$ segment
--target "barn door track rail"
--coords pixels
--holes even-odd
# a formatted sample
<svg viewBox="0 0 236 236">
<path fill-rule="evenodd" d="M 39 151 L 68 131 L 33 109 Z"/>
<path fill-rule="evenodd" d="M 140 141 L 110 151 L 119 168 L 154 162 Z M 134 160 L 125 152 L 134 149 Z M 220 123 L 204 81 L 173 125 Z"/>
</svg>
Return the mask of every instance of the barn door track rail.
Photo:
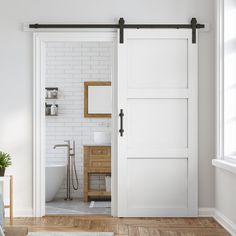
<svg viewBox="0 0 236 236">
<path fill-rule="evenodd" d="M 51 28 L 54 29 L 67 29 L 71 28 L 72 29 L 81 28 L 85 29 L 86 28 L 94 28 L 109 29 L 114 28 L 119 29 L 120 39 L 120 44 L 124 43 L 124 29 L 152 29 L 159 28 L 166 29 L 164 28 L 171 29 L 191 29 L 192 31 L 192 43 L 195 44 L 196 42 L 196 30 L 202 28 L 206 27 L 205 26 L 204 24 L 200 24 L 198 23 L 196 18 L 192 18 L 190 24 L 126 24 L 124 18 L 120 18 L 118 24 L 29 24 L 29 28 L 38 29 L 43 29 L 43 28 L 47 29 Z"/>
</svg>

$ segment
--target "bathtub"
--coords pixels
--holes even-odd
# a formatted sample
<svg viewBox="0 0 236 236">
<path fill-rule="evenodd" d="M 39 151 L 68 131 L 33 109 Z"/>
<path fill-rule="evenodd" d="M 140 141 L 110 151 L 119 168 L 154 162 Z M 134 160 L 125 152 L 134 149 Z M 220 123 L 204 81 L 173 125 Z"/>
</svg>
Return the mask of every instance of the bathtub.
<svg viewBox="0 0 236 236">
<path fill-rule="evenodd" d="M 46 165 L 45 173 L 45 177 L 46 195 L 46 202 L 52 201 L 56 195 L 56 194 L 58 191 L 64 180 L 66 173 L 66 165 L 58 165 L 54 164 L 56 165 Z"/>
</svg>

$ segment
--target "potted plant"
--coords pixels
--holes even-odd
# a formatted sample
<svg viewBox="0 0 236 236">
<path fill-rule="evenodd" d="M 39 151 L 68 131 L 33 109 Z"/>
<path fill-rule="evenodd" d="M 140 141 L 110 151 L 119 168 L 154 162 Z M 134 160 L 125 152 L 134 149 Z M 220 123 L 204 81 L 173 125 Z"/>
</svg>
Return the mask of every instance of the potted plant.
<svg viewBox="0 0 236 236">
<path fill-rule="evenodd" d="M 5 171 L 6 170 L 4 169 L 12 164 L 11 162 L 11 158 L 9 154 L 7 153 L 1 152 L 0 150 L 0 176 L 4 176 Z"/>
</svg>

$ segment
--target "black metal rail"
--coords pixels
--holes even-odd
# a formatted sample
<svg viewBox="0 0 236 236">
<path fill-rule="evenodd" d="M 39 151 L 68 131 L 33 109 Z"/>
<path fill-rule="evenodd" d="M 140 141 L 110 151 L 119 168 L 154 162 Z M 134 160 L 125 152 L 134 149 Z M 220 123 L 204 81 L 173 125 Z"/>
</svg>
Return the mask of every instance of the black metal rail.
<svg viewBox="0 0 236 236">
<path fill-rule="evenodd" d="M 165 29 L 163 28 L 174 29 L 191 29 L 192 31 L 192 43 L 195 44 L 196 42 L 196 30 L 205 27 L 204 24 L 198 24 L 196 18 L 192 18 L 190 24 L 125 24 L 125 22 L 124 18 L 120 18 L 118 24 L 31 24 L 30 23 L 29 28 L 40 29 L 44 28 L 47 29 L 52 28 L 57 29 L 62 28 L 60 29 L 65 29 L 72 28 L 70 29 L 80 28 L 84 28 L 82 29 L 89 28 L 93 28 L 110 29 L 115 28 L 119 29 L 120 39 L 120 43 L 124 43 L 124 29 L 154 29 L 158 28 Z"/>
</svg>

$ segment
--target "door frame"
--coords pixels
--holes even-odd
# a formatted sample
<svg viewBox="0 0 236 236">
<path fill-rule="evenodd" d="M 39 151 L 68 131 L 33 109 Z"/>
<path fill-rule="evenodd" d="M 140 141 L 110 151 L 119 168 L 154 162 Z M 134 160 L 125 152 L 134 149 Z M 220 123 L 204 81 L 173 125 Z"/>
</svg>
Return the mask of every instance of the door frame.
<svg viewBox="0 0 236 236">
<path fill-rule="evenodd" d="M 105 31 L 97 30 L 93 31 L 87 30 L 82 30 L 78 32 L 34 32 L 33 35 L 33 217 L 41 217 L 45 215 L 45 106 L 45 63 L 46 42 L 61 42 L 65 41 L 69 42 L 88 41 L 92 42 L 95 41 L 107 41 L 113 43 L 112 79 L 112 119 L 112 144 L 111 142 L 112 150 L 112 187 L 111 191 L 112 195 L 111 210 L 111 216 L 117 216 L 117 181 L 118 183 L 117 174 L 117 148 L 115 144 L 117 141 L 117 106 L 117 70 L 116 66 L 117 64 L 116 60 L 117 48 L 117 34 L 115 30 Z"/>
</svg>

